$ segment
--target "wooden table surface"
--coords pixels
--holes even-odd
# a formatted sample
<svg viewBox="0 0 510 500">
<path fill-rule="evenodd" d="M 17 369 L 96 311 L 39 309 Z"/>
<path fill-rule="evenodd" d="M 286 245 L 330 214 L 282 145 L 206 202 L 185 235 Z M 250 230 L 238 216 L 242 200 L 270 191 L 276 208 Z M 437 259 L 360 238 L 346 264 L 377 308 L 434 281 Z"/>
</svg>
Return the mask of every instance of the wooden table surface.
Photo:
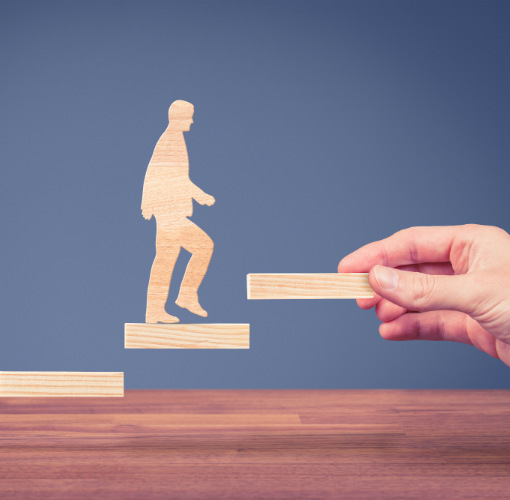
<svg viewBox="0 0 510 500">
<path fill-rule="evenodd" d="M 124 398 L 0 398 L 0 499 L 104 500 L 111 499 L 301 499 L 505 499 L 510 499 L 510 391 L 290 390 L 130 390 Z"/>
</svg>

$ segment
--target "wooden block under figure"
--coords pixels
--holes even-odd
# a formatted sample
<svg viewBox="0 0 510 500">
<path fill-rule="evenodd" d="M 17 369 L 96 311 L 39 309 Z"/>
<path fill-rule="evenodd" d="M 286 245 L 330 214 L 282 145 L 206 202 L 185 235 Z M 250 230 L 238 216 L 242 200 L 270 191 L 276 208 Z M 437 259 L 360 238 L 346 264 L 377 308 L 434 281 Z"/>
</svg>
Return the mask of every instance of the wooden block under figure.
<svg viewBox="0 0 510 500">
<path fill-rule="evenodd" d="M 158 324 L 136 323 L 126 323 L 125 328 L 125 348 L 134 349 L 250 349 L 250 324 Z"/>
</svg>

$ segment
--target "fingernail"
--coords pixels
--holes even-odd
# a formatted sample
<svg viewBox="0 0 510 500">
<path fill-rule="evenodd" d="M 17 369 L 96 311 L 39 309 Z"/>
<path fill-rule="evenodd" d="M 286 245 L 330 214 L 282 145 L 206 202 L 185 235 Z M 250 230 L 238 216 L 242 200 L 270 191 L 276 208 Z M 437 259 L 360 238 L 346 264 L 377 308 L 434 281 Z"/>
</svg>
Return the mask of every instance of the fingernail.
<svg viewBox="0 0 510 500">
<path fill-rule="evenodd" d="M 397 272 L 391 268 L 386 267 L 377 265 L 374 270 L 375 277 L 379 285 L 383 288 L 389 290 L 393 290 L 397 288 L 399 281 L 399 277 Z"/>
</svg>

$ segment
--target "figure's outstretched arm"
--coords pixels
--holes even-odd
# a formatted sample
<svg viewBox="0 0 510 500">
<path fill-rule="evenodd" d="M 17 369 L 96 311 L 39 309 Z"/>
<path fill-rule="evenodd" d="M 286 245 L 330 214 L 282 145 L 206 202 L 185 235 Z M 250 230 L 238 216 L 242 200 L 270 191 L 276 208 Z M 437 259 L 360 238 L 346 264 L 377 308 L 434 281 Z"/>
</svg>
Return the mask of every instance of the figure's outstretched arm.
<svg viewBox="0 0 510 500">
<path fill-rule="evenodd" d="M 191 192 L 192 196 L 199 204 L 203 205 L 212 206 L 215 202 L 215 198 L 212 196 L 206 193 L 200 188 L 190 181 L 191 185 Z"/>
</svg>

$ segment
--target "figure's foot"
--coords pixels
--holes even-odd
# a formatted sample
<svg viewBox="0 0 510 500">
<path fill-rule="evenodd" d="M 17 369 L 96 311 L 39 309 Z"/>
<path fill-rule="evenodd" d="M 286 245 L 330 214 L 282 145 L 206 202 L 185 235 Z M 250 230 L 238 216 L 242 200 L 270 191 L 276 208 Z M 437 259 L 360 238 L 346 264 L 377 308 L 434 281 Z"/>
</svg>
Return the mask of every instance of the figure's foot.
<svg viewBox="0 0 510 500">
<path fill-rule="evenodd" d="M 179 307 L 187 309 L 192 313 L 202 317 L 207 317 L 208 313 L 200 305 L 198 299 L 198 295 L 193 296 L 195 297 L 181 296 L 181 293 L 175 302 Z"/>
<path fill-rule="evenodd" d="M 151 324 L 155 324 L 159 322 L 162 323 L 176 323 L 180 321 L 178 318 L 167 313 L 163 310 L 158 312 L 146 312 L 146 323 Z"/>
</svg>

